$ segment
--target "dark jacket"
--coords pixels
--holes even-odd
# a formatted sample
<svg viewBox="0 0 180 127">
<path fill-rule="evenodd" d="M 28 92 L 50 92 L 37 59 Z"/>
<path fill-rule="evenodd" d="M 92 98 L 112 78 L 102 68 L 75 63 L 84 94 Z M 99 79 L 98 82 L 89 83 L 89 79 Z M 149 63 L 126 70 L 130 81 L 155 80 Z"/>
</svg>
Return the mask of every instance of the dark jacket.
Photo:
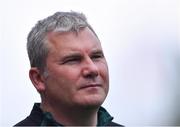
<svg viewBox="0 0 180 127">
<path fill-rule="evenodd" d="M 56 122 L 53 118 L 51 114 L 47 112 L 45 113 L 41 110 L 40 105 L 39 103 L 35 103 L 31 112 L 29 116 L 20 122 L 15 125 L 16 126 L 64 126 L 62 125 L 61 124 Z M 111 117 L 107 111 L 102 107 L 101 106 L 98 112 L 98 125 L 96 126 L 122 126 L 122 125 L 112 122 L 113 117 Z"/>
</svg>

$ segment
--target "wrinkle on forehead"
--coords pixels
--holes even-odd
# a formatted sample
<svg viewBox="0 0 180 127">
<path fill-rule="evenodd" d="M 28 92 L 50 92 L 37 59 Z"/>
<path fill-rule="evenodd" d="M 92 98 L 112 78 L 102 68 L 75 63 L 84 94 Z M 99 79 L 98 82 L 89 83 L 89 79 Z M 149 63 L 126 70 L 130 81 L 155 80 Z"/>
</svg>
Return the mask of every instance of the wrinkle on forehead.
<svg viewBox="0 0 180 127">
<path fill-rule="evenodd" d="M 52 48 L 55 49 L 59 47 L 57 46 L 62 46 L 63 48 L 68 50 L 68 48 L 72 50 L 77 50 L 79 48 L 83 48 L 83 45 L 79 45 L 81 44 L 77 42 L 87 43 L 90 42 L 89 44 L 91 44 L 92 48 L 96 48 L 95 47 L 102 50 L 101 45 L 99 40 L 89 28 L 85 28 L 81 30 L 80 30 L 78 34 L 75 32 L 54 32 L 48 33 L 47 38 L 48 36 L 49 45 L 50 47 L 48 48 Z M 84 46 L 86 46 L 85 44 Z M 68 43 L 70 44 L 67 44 Z"/>
</svg>

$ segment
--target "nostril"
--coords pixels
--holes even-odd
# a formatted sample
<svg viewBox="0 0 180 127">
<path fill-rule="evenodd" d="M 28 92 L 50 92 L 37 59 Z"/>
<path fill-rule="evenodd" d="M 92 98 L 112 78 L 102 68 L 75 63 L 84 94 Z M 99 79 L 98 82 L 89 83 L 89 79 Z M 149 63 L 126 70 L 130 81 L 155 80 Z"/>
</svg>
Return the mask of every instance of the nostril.
<svg viewBox="0 0 180 127">
<path fill-rule="evenodd" d="M 87 69 L 83 71 L 83 76 L 86 78 L 94 78 L 98 76 L 98 71 L 96 70 L 87 70 Z"/>
<path fill-rule="evenodd" d="M 88 72 L 90 73 L 85 73 L 87 74 L 83 76 L 86 78 L 92 78 L 92 79 L 98 76 L 98 73 L 96 72 Z"/>
</svg>

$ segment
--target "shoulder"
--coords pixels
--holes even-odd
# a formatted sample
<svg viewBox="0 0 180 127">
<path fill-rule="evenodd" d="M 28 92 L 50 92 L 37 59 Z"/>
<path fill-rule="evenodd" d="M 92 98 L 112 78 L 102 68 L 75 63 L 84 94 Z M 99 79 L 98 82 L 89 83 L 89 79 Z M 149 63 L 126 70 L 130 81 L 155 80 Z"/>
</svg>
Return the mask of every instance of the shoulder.
<svg viewBox="0 0 180 127">
<path fill-rule="evenodd" d="M 13 126 L 36 126 L 40 125 L 40 122 L 35 121 L 30 117 L 28 115 L 28 117 L 16 124 Z"/>
<path fill-rule="evenodd" d="M 114 122 L 110 122 L 107 126 L 117 126 L 124 127 L 124 126 Z"/>
<path fill-rule="evenodd" d="M 32 111 L 31 111 L 30 115 L 23 120 L 13 126 L 39 126 L 40 125 L 43 118 L 43 113 L 41 109 L 40 108 L 40 104 L 36 103 L 33 107 Z"/>
</svg>

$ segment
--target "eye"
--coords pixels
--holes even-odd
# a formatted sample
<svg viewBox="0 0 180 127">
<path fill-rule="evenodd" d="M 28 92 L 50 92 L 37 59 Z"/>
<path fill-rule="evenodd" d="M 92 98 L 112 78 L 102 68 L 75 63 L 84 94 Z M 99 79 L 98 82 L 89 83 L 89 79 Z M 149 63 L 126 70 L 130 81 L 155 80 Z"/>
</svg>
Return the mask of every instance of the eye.
<svg viewBox="0 0 180 127">
<path fill-rule="evenodd" d="M 91 60 L 92 59 L 96 60 L 104 58 L 104 54 L 100 52 L 101 53 L 96 53 L 91 56 Z"/>
<path fill-rule="evenodd" d="M 67 59 L 63 60 L 63 64 L 76 64 L 81 62 L 81 58 L 79 57 L 68 57 L 70 58 L 65 58 Z"/>
</svg>

